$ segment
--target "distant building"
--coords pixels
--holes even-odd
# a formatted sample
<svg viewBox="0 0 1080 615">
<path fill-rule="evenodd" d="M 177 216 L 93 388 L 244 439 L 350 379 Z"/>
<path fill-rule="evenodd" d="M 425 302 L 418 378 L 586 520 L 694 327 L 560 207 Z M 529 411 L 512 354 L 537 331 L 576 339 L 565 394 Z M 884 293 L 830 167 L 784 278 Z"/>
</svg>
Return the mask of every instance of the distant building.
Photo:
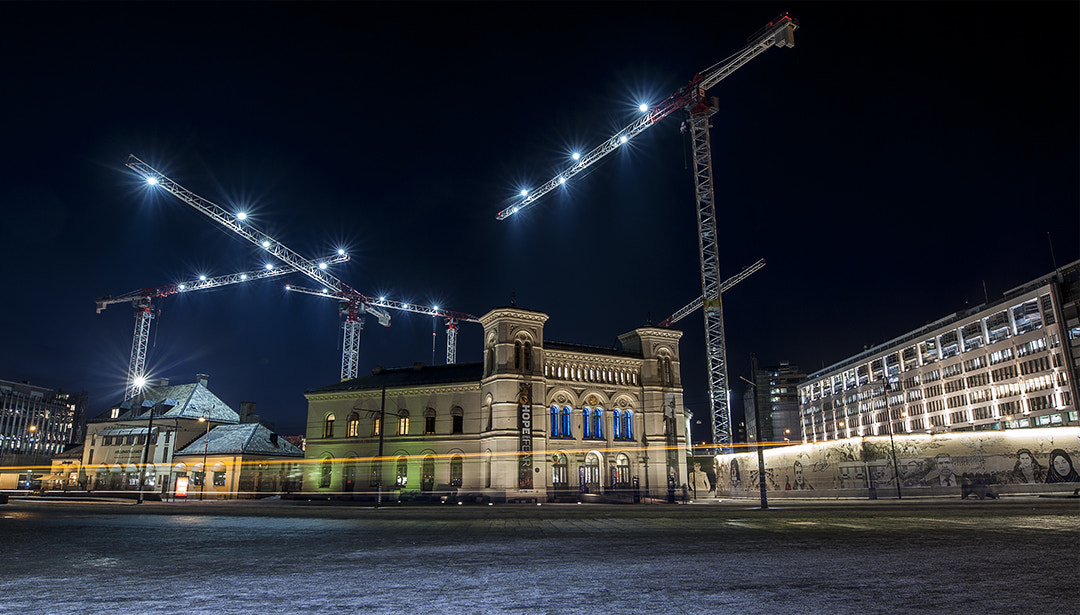
<svg viewBox="0 0 1080 615">
<path fill-rule="evenodd" d="M 686 482 L 686 435 L 679 370 L 679 331 L 650 327 L 640 328 L 620 336 L 620 349 L 600 348 L 546 341 L 544 334 L 545 314 L 509 306 L 483 315 L 483 363 L 391 369 L 305 392 L 309 402 L 304 492 L 332 497 L 370 496 L 379 490 L 394 498 L 431 497 L 448 494 L 501 501 L 542 501 L 587 497 L 631 500 L 634 495 L 666 497 Z"/>
<path fill-rule="evenodd" d="M 1079 425 L 1077 410 L 1077 379 L 1080 374 L 1080 260 L 1005 293 L 1002 299 L 951 315 L 812 374 L 799 386 L 799 409 L 805 442 L 820 442 L 858 436 L 1050 427 Z"/>
<path fill-rule="evenodd" d="M 174 454 L 173 477 L 193 476 L 187 498 L 218 499 L 236 497 L 257 497 L 276 493 L 298 491 L 301 485 L 300 462 L 304 454 L 302 450 L 260 423 L 217 426 Z M 204 472 L 209 472 L 209 480 L 203 480 Z"/>
<path fill-rule="evenodd" d="M 73 439 L 82 428 L 87 398 L 86 393 L 72 394 L 24 383 L 0 380 L 0 467 L 6 468 L 47 466 L 50 457 L 70 447 Z M 31 471 L 29 479 L 18 471 L 0 472 L 0 489 L 26 488 L 18 483 L 20 477 L 25 484 L 28 480 L 35 489 L 42 471 Z"/>
<path fill-rule="evenodd" d="M 798 386 L 807 377 L 799 367 L 782 360 L 779 365 L 759 369 L 754 376 L 755 387 L 747 386 L 744 397 L 745 428 L 748 442 L 758 442 L 755 415 L 757 409 L 761 409 L 761 419 L 762 441 L 777 444 L 803 442 L 799 417 L 799 405 Z"/>
</svg>

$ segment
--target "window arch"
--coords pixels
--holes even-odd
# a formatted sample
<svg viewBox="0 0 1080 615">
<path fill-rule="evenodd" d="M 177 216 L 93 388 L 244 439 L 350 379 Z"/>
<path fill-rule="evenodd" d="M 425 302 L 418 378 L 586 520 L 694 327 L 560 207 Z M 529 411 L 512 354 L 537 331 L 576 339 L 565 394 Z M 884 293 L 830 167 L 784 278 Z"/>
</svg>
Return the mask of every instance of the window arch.
<svg viewBox="0 0 1080 615">
<path fill-rule="evenodd" d="M 520 340 L 516 340 L 514 346 L 514 361 L 513 365 L 515 370 L 518 370 L 522 368 L 522 343 Z"/>
<path fill-rule="evenodd" d="M 404 456 L 400 456 L 397 458 L 396 469 L 396 473 L 395 486 L 398 488 L 406 488 L 408 477 L 408 459 Z"/>
<path fill-rule="evenodd" d="M 629 458 L 625 453 L 621 453 L 616 457 L 615 474 L 615 487 L 626 487 L 630 485 L 630 471 Z"/>
<path fill-rule="evenodd" d="M 524 354 L 523 359 L 523 367 L 524 371 L 529 372 L 532 370 L 531 360 L 532 348 L 531 343 L 525 340 L 523 350 Z"/>
<path fill-rule="evenodd" d="M 408 410 L 400 409 L 397 414 L 398 416 L 398 435 L 408 435 L 409 429 L 409 414 Z"/>
<path fill-rule="evenodd" d="M 552 483 L 554 488 L 568 488 L 568 460 L 566 455 L 557 451 L 553 456 L 552 477 Z"/>
<path fill-rule="evenodd" d="M 347 422 L 347 437 L 359 437 L 359 423 L 360 421 L 358 413 L 352 412 L 348 415 Z"/>
<path fill-rule="evenodd" d="M 463 433 L 463 410 L 460 406 L 456 406 L 451 409 L 452 425 L 451 433 L 455 434 L 459 434 Z"/>
<path fill-rule="evenodd" d="M 332 412 L 326 415 L 324 422 L 324 438 L 332 438 L 335 419 L 335 416 Z"/>
<path fill-rule="evenodd" d="M 604 412 L 603 408 L 598 407 L 593 410 L 594 427 L 593 432 L 593 437 L 597 439 L 604 439 Z"/>
<path fill-rule="evenodd" d="M 424 434 L 429 435 L 434 434 L 436 430 L 436 411 L 432 408 L 427 408 L 424 413 Z"/>
<path fill-rule="evenodd" d="M 562 420 L 561 431 L 562 437 L 573 437 L 572 424 L 572 409 L 568 406 L 564 406 L 562 412 Z"/>
<path fill-rule="evenodd" d="M 613 439 L 622 439 L 622 417 L 621 413 L 619 409 L 615 409 L 612 413 L 613 419 Z"/>
<path fill-rule="evenodd" d="M 463 483 L 463 457 L 460 455 L 455 455 L 451 458 L 450 465 L 450 476 L 449 483 L 451 487 L 461 487 Z"/>
<path fill-rule="evenodd" d="M 423 459 L 421 469 L 421 480 L 420 489 L 424 492 L 429 492 L 434 490 L 435 482 L 435 458 L 429 454 Z"/>
<path fill-rule="evenodd" d="M 591 411 L 589 407 L 584 407 L 582 413 L 582 423 L 583 427 L 582 434 L 583 438 L 591 438 Z"/>
<path fill-rule="evenodd" d="M 373 437 L 378 436 L 382 433 L 383 417 L 381 413 L 374 413 L 372 416 L 372 425 L 371 436 Z"/>
<path fill-rule="evenodd" d="M 591 452 L 586 455 L 585 464 L 584 485 L 582 485 L 583 490 L 588 493 L 594 493 L 598 491 L 600 483 L 600 456 L 595 452 Z"/>
<path fill-rule="evenodd" d="M 553 405 L 550 408 L 550 422 L 549 429 L 550 437 L 559 437 L 559 418 L 558 416 L 559 410 L 557 406 Z"/>
<path fill-rule="evenodd" d="M 624 413 L 624 422 L 623 437 L 628 440 L 634 439 L 633 418 L 634 412 L 628 409 Z"/>
<path fill-rule="evenodd" d="M 332 458 L 326 457 L 323 461 L 320 468 L 320 482 L 319 484 L 320 488 L 327 488 L 331 486 L 332 476 Z"/>
</svg>

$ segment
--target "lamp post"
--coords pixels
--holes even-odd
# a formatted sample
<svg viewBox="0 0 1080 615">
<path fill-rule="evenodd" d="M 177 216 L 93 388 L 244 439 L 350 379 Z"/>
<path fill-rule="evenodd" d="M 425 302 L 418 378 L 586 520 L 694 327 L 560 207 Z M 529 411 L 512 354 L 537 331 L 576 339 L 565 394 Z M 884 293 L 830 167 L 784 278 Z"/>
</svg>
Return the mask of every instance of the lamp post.
<svg viewBox="0 0 1080 615">
<path fill-rule="evenodd" d="M 208 436 L 210 429 L 210 423 L 206 416 L 200 416 L 198 420 L 206 423 L 206 431 L 204 439 L 204 454 L 202 467 L 203 471 L 202 483 L 200 487 L 200 495 L 199 500 L 202 501 L 204 497 L 205 488 L 205 484 L 207 480 L 207 470 L 206 466 L 207 462 L 208 444 Z"/>
</svg>

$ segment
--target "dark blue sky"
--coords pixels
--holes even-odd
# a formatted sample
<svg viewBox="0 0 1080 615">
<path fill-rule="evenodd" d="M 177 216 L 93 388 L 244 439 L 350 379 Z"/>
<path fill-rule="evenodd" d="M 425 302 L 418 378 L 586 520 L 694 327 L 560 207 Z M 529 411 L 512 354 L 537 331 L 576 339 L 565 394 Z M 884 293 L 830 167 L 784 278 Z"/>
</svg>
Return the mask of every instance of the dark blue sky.
<svg viewBox="0 0 1080 615">
<path fill-rule="evenodd" d="M 0 378 L 90 392 L 93 414 L 120 400 L 130 350 L 133 313 L 122 304 L 95 315 L 93 298 L 191 277 L 256 269 L 262 262 L 259 252 L 170 197 L 150 198 L 122 163 L 131 152 L 222 207 L 245 202 L 259 225 L 311 258 L 345 245 L 353 259 L 333 272 L 357 290 L 479 314 L 510 302 L 548 313 L 547 339 L 607 346 L 622 332 L 662 319 L 700 294 L 693 188 L 678 117 L 658 124 L 562 193 L 503 223 L 494 218 L 521 185 L 545 182 L 572 147 L 587 150 L 632 120 L 634 99 L 661 100 L 702 70 L 744 46 L 746 38 L 785 9 L 801 21 L 794 49 L 770 49 L 712 90 L 722 109 L 713 119 L 713 158 L 724 278 L 762 257 L 769 265 L 724 297 L 731 382 L 748 373 L 751 351 L 763 365 L 787 359 L 811 371 L 964 307 L 1041 275 L 1051 269 L 1050 236 L 1059 265 L 1080 257 L 1077 3 L 765 3 L 447 4 L 256 3 L 6 4 L 0 34 L 4 68 L 3 262 L 10 273 L 1 309 L 5 330 Z M 336 382 L 340 367 L 340 325 L 334 302 L 282 293 L 280 279 L 167 299 L 151 336 L 151 374 L 184 383 L 207 372 L 212 390 L 233 406 L 248 399 L 284 433 L 302 433 L 307 409 L 302 391 Z M 432 361 L 431 318 L 397 313 L 389 330 L 369 321 L 363 340 L 360 370 Z M 699 314 L 681 321 L 686 406 L 700 418 L 708 417 L 702 322 Z M 479 359 L 480 327 L 465 324 L 459 337 L 459 363 Z M 435 362 L 444 361 L 445 335 L 439 322 Z"/>
</svg>

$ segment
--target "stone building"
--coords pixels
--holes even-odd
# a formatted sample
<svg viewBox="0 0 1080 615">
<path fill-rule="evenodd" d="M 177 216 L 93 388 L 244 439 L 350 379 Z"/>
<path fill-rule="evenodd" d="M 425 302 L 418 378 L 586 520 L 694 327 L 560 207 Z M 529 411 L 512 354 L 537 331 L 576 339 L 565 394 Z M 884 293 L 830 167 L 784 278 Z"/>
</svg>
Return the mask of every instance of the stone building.
<svg viewBox="0 0 1080 615">
<path fill-rule="evenodd" d="M 629 500 L 646 496 L 667 497 L 686 482 L 686 438 L 679 366 L 679 331 L 646 326 L 619 336 L 620 348 L 601 348 L 549 341 L 544 337 L 546 314 L 514 307 L 495 309 L 480 318 L 484 338 L 482 363 L 375 370 L 373 374 L 305 392 L 309 401 L 304 492 L 332 497 L 372 497 L 378 493 L 397 499 L 450 496 L 506 501 L 548 501 L 578 497 Z"/>
</svg>

